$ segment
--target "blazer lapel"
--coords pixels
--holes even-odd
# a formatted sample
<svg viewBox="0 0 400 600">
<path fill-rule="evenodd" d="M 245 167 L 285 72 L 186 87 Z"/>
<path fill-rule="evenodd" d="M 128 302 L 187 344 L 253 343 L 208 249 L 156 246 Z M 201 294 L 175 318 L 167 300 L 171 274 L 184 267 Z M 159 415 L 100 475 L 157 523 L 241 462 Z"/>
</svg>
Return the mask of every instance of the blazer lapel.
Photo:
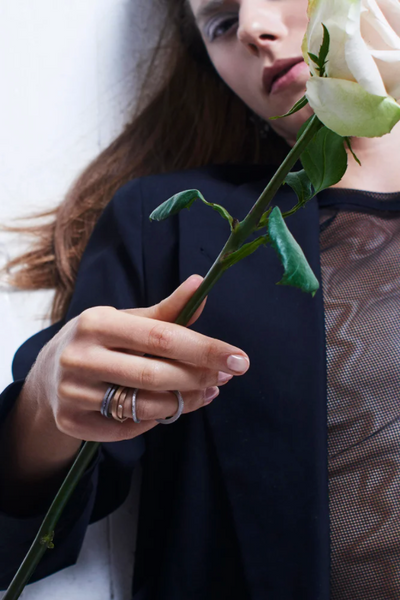
<svg viewBox="0 0 400 600">
<path fill-rule="evenodd" d="M 274 251 L 270 247 L 261 249 L 226 272 L 210 294 L 206 308 L 195 328 L 205 334 L 237 345 L 249 354 L 252 366 L 245 376 L 235 378 L 221 389 L 220 397 L 204 410 L 214 438 L 219 463 L 229 497 L 237 535 L 243 552 L 244 567 L 253 600 L 329 600 L 329 530 L 327 452 L 326 369 L 323 302 L 321 289 L 314 298 L 296 289 L 275 285 L 282 277 L 283 269 Z M 206 274 L 229 235 L 229 225 L 210 209 L 199 203 L 180 214 L 180 280 L 194 273 Z M 288 220 L 288 226 L 303 249 L 316 275 L 320 280 L 318 203 L 314 200 Z M 207 197 L 207 190 L 202 190 L 208 200 L 222 203 L 234 217 L 243 218 L 266 185 L 266 180 L 235 187 L 222 198 Z M 285 211 L 297 201 L 293 193 L 288 187 L 280 192 L 274 201 Z"/>
</svg>

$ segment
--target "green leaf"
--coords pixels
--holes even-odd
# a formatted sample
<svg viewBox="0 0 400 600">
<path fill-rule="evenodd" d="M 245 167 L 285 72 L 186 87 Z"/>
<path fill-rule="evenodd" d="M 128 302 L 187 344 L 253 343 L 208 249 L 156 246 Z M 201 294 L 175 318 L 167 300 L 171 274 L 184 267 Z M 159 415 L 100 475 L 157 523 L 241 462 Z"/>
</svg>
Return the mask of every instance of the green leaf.
<svg viewBox="0 0 400 600">
<path fill-rule="evenodd" d="M 231 229 L 232 231 L 233 227 L 233 218 L 225 208 L 217 204 L 207 202 L 204 198 L 201 198 L 203 202 L 207 205 L 211 207 L 215 210 L 225 219 L 230 223 Z"/>
<path fill-rule="evenodd" d="M 159 206 L 150 214 L 150 221 L 161 221 L 173 215 L 186 208 L 189 209 L 196 200 L 199 199 L 219 213 L 224 219 L 228 220 L 232 230 L 233 228 L 233 218 L 225 208 L 217 204 L 207 202 L 199 190 L 193 189 L 177 193 Z"/>
<path fill-rule="evenodd" d="M 272 212 L 273 207 L 270 207 L 262 216 L 259 222 L 257 229 L 262 229 L 262 228 L 267 226 L 270 213 Z"/>
<path fill-rule="evenodd" d="M 150 216 L 150 221 L 161 221 L 177 213 L 181 210 L 185 208 L 189 209 L 196 199 L 202 199 L 204 202 L 204 198 L 199 190 L 192 189 L 180 192 L 171 197 L 155 209 Z"/>
<path fill-rule="evenodd" d="M 325 69 L 327 62 L 327 57 L 329 52 L 330 46 L 330 35 L 328 30 L 324 24 L 322 24 L 324 31 L 323 41 L 321 45 L 320 51 L 318 56 L 312 53 L 307 53 L 313 62 L 317 65 L 317 69 L 319 72 L 319 76 L 322 77 L 326 76 L 326 69 Z"/>
<path fill-rule="evenodd" d="M 314 197 L 315 193 L 311 182 L 305 170 L 293 173 L 289 173 L 283 181 L 292 188 L 298 197 L 298 204 L 289 211 L 284 213 L 283 217 L 285 218 L 294 214 L 310 200 Z M 265 212 L 260 220 L 257 230 L 264 227 L 268 227 L 269 218 L 273 207 Z"/>
<path fill-rule="evenodd" d="M 351 139 L 349 137 L 345 137 L 345 142 L 349 149 L 352 155 L 355 160 L 359 165 L 360 166 L 362 166 L 360 159 L 357 156 L 353 150 L 351 143 Z"/>
<path fill-rule="evenodd" d="M 347 170 L 348 158 L 344 145 L 343 138 L 326 127 L 323 127 L 315 136 L 301 156 L 301 162 L 314 188 L 315 194 L 339 182 Z"/>
<path fill-rule="evenodd" d="M 263 235 L 249 243 L 245 244 L 238 250 L 230 254 L 224 259 L 224 263 L 229 267 L 233 266 L 236 263 L 250 255 L 258 249 L 263 244 L 267 244 L 270 240 L 268 235 Z"/>
<path fill-rule="evenodd" d="M 268 229 L 272 245 L 281 261 L 284 268 L 284 275 L 281 281 L 276 285 L 286 285 L 296 287 L 305 292 L 310 293 L 314 297 L 319 287 L 319 283 L 307 261 L 301 248 L 289 230 L 282 216 L 280 209 L 276 206 L 270 216 Z"/>
<path fill-rule="evenodd" d="M 313 117 L 312 115 L 299 129 L 298 133 L 297 134 L 297 141 L 298 141 L 305 131 L 310 123 Z"/>
<path fill-rule="evenodd" d="M 301 170 L 301 171 L 293 173 L 288 174 L 285 179 L 285 183 L 289 185 L 295 192 L 298 198 L 300 204 L 304 204 L 310 200 L 315 194 L 312 184 L 305 170 Z"/>
<path fill-rule="evenodd" d="M 309 56 L 316 65 L 319 66 L 319 56 L 316 55 L 312 53 L 308 53 Z"/>
<path fill-rule="evenodd" d="M 320 75 L 321 77 L 325 76 L 325 69 L 327 62 L 327 58 L 329 53 L 330 45 L 330 35 L 328 30 L 324 24 L 322 24 L 324 31 L 323 41 L 321 46 L 319 58 L 320 62 Z"/>
<path fill-rule="evenodd" d="M 293 107 L 289 112 L 283 115 L 274 117 L 270 117 L 270 120 L 274 120 L 286 117 L 296 113 L 306 106 L 308 104 L 308 100 L 306 96 L 303 96 Z"/>
</svg>

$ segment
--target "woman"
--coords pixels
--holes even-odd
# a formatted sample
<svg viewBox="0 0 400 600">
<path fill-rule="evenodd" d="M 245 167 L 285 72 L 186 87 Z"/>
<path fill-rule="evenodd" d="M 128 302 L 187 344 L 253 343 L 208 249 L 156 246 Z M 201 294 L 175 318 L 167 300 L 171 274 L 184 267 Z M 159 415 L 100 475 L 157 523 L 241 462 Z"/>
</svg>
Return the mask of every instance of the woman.
<svg viewBox="0 0 400 600">
<path fill-rule="evenodd" d="M 303 600 L 398 598 L 400 594 L 398 532 L 398 465 L 397 392 L 399 380 L 396 316 L 399 277 L 397 259 L 400 200 L 400 172 L 396 169 L 399 128 L 380 140 L 354 140 L 353 147 L 364 166 L 351 162 L 338 190 L 328 190 L 291 218 L 290 226 L 316 274 L 322 277 L 323 291 L 314 298 L 274 285 L 282 271 L 272 251 L 260 251 L 228 271 L 193 320 L 197 331 L 172 324 L 202 279 L 192 272 L 206 273 L 227 237 L 226 223 L 202 205 L 159 224 L 150 224 L 147 217 L 154 208 L 177 191 L 195 187 L 242 219 L 275 171 L 271 164 L 293 144 L 299 127 L 310 115 L 309 107 L 284 120 L 272 121 L 267 136 L 264 126 L 272 116 L 286 112 L 303 95 L 309 72 L 301 57 L 301 43 L 307 24 L 307 0 L 172 1 L 167 31 L 176 31 L 179 38 L 167 80 L 141 115 L 89 169 L 56 214 L 55 224 L 41 230 L 40 248 L 21 260 L 29 263 L 17 276 L 18 285 L 37 287 L 50 283 L 56 288 L 53 325 L 24 343 L 14 361 L 15 382 L 1 396 L 1 585 L 7 586 L 35 535 L 48 505 L 84 440 L 103 441 L 101 451 L 85 473 L 55 532 L 55 549 L 47 552 L 34 575 L 37 579 L 75 563 L 87 525 L 111 512 L 126 499 L 132 471 L 141 459 L 143 471 L 133 598 L 166 600 L 216 598 Z M 275 200 L 284 210 L 296 203 L 292 191 L 283 187 Z M 164 390 L 180 390 L 185 415 L 177 419 L 177 396 Z M 127 395 L 122 414 L 115 403 L 115 394 Z M 176 419 L 172 427 L 163 427 L 169 417 Z"/>
</svg>

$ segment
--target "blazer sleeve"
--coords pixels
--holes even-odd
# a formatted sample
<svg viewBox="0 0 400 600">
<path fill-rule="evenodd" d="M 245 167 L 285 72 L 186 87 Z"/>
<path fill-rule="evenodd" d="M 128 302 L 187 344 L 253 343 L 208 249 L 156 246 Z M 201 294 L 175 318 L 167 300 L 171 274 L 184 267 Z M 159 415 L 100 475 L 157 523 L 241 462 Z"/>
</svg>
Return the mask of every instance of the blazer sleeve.
<svg viewBox="0 0 400 600">
<path fill-rule="evenodd" d="M 89 307 L 98 306 L 111 306 L 121 309 L 147 305 L 144 280 L 142 230 L 142 204 L 139 179 L 121 188 L 103 213 L 96 226 L 81 261 L 74 294 L 66 316 L 63 320 L 40 332 L 24 343 L 16 353 L 13 363 L 14 382 L 0 395 L 0 425 L 3 423 L 18 396 L 26 377 L 42 347 L 50 340 L 65 323 Z M 31 580 L 35 581 L 74 564 L 77 560 L 88 524 L 102 518 L 117 508 L 125 499 L 129 491 L 132 472 L 143 454 L 145 447 L 144 437 L 122 442 L 103 444 L 81 479 L 55 530 L 54 549 L 46 551 Z M 0 589 L 6 589 L 26 554 L 46 514 L 34 514 L 23 519 L 0 511 Z"/>
</svg>

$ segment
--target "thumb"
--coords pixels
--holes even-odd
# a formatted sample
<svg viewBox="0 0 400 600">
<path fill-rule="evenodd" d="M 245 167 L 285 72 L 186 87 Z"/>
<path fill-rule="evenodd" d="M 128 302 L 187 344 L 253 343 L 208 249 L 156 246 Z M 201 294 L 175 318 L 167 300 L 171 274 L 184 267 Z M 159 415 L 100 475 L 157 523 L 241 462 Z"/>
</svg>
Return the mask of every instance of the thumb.
<svg viewBox="0 0 400 600">
<path fill-rule="evenodd" d="M 201 284 L 204 278 L 199 275 L 192 275 L 177 288 L 171 295 L 164 299 L 159 303 L 148 308 L 132 309 L 125 311 L 131 314 L 168 322 L 174 322 L 195 292 Z M 187 326 L 192 325 L 200 316 L 206 303 L 207 297 L 202 303 L 193 316 Z"/>
</svg>

